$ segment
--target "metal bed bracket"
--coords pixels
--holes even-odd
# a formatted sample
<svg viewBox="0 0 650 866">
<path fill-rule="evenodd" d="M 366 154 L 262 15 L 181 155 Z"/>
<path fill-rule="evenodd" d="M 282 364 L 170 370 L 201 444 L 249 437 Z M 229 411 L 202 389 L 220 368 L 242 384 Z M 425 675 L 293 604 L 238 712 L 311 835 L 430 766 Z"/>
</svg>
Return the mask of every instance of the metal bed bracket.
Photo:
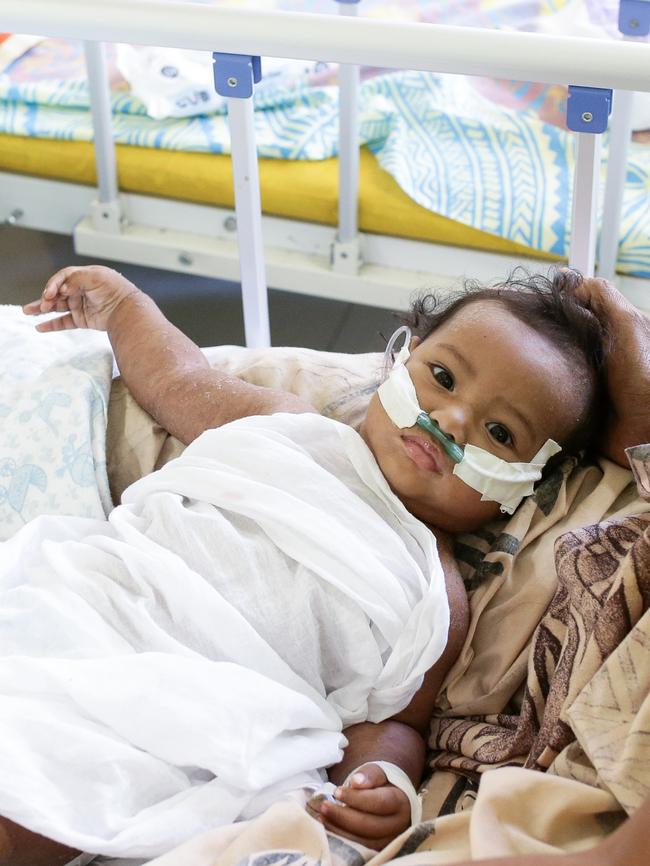
<svg viewBox="0 0 650 866">
<path fill-rule="evenodd" d="M 89 215 L 92 226 L 96 231 L 111 234 L 120 234 L 125 220 L 120 198 L 114 200 L 105 202 L 98 200 L 94 200 L 91 204 L 89 210 Z"/>
<path fill-rule="evenodd" d="M 650 0 L 620 0 L 618 26 L 620 31 L 627 36 L 639 37 L 648 35 L 650 32 Z"/>
<path fill-rule="evenodd" d="M 363 262 L 362 254 L 361 239 L 359 234 L 351 240 L 347 241 L 342 241 L 336 238 L 331 245 L 330 258 L 330 264 L 333 271 L 346 274 L 357 274 Z"/>
<path fill-rule="evenodd" d="M 261 61 L 260 56 L 213 52 L 213 70 L 215 91 L 226 99 L 230 132 L 235 206 L 245 338 L 247 347 L 260 348 L 270 346 L 271 342 L 262 224 L 262 216 L 256 143 L 253 98 L 254 84 L 261 80 Z"/>
<path fill-rule="evenodd" d="M 568 89 L 567 114 L 567 125 L 569 129 L 575 132 L 596 134 L 605 132 L 612 109 L 612 89 L 570 85 Z"/>
<path fill-rule="evenodd" d="M 569 252 L 569 265 L 587 276 L 594 274 L 597 231 L 598 190 L 599 183 L 601 135 L 607 128 L 612 106 L 612 89 L 570 85 L 568 89 L 567 112 L 567 127 L 577 133 L 576 158 L 573 186 L 571 237 Z"/>
<path fill-rule="evenodd" d="M 223 97 L 247 98 L 253 95 L 253 85 L 260 82 L 262 77 L 261 70 L 261 57 L 252 55 L 242 55 L 219 52 L 213 52 L 214 76 L 214 83 L 216 92 Z"/>
</svg>

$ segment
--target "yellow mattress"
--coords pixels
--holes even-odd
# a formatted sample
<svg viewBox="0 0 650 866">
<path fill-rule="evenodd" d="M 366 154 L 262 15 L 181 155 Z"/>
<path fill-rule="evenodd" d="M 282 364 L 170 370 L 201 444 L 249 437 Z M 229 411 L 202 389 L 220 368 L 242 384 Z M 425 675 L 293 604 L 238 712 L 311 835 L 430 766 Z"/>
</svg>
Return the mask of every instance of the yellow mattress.
<svg viewBox="0 0 650 866">
<path fill-rule="evenodd" d="M 431 212 L 417 204 L 404 193 L 393 178 L 381 168 L 373 155 L 365 148 L 361 150 L 360 173 L 359 222 L 362 231 L 517 255 L 551 258 L 514 242 L 477 230 Z M 233 207 L 233 192 L 230 157 L 225 155 L 190 153 L 117 145 L 119 186 L 124 191 L 226 207 Z M 259 161 L 262 206 L 265 213 L 289 218 L 333 225 L 337 223 L 338 160 L 332 158 L 322 161 L 294 161 L 263 159 Z M 2 135 L 0 139 L 0 170 L 93 185 L 96 181 L 93 146 L 86 142 L 71 142 Z"/>
</svg>

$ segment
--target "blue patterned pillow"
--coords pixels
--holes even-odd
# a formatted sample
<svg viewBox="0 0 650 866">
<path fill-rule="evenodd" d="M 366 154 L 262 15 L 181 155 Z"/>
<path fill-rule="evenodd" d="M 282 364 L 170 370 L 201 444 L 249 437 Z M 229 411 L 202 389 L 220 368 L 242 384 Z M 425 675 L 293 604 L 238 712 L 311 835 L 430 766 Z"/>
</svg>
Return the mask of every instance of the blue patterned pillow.
<svg viewBox="0 0 650 866">
<path fill-rule="evenodd" d="M 29 520 L 41 514 L 61 514 L 103 518 L 112 508 L 106 471 L 105 438 L 108 399 L 112 377 L 113 358 L 106 334 L 90 331 L 74 331 L 43 335 L 34 330 L 34 319 L 23 316 L 20 307 L 0 307 L 0 511 L 0 539 L 8 538 Z"/>
</svg>

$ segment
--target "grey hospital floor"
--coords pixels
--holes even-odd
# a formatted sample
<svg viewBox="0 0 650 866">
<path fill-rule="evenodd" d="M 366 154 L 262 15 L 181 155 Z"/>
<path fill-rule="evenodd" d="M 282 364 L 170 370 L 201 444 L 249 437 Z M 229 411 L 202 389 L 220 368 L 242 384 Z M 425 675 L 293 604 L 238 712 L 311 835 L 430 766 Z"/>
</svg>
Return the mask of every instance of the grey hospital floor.
<svg viewBox="0 0 650 866">
<path fill-rule="evenodd" d="M 240 291 L 237 284 L 114 262 L 85 259 L 74 254 L 70 237 L 0 225 L 0 304 L 22 304 L 37 297 L 49 276 L 65 265 L 97 263 L 114 267 L 154 298 L 168 318 L 199 345 L 245 344 Z M 328 351 L 349 352 L 382 351 L 387 338 L 399 324 L 389 310 L 335 301 L 280 291 L 270 290 L 269 297 L 272 343 L 276 346 L 301 346 Z"/>
</svg>

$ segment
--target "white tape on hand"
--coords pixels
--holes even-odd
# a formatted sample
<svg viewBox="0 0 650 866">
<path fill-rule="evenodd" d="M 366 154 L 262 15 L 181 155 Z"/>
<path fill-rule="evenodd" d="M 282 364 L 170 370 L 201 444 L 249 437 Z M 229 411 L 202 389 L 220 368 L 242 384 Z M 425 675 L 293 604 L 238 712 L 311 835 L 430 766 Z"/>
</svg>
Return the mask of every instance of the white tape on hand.
<svg viewBox="0 0 650 866">
<path fill-rule="evenodd" d="M 398 766 L 390 762 L 382 761 L 372 761 L 366 763 L 372 763 L 379 767 L 384 773 L 389 783 L 403 791 L 406 795 L 409 801 L 411 812 L 411 825 L 413 826 L 421 822 L 422 818 L 422 804 L 421 799 L 407 774 Z M 361 767 L 358 767 L 348 774 L 343 784 L 344 787 L 349 786 L 352 778 L 355 773 L 361 771 Z"/>
</svg>

